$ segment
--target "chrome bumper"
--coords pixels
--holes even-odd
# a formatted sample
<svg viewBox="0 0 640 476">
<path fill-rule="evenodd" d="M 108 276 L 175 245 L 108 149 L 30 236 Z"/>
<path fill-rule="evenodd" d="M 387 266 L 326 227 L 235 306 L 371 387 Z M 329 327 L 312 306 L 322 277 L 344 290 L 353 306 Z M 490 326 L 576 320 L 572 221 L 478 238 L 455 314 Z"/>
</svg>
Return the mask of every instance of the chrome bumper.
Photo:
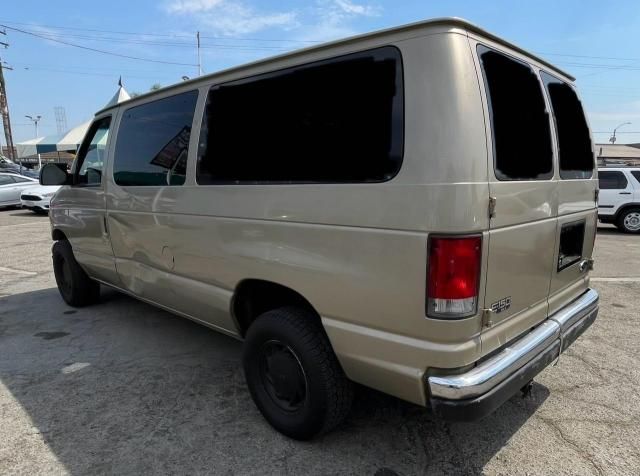
<svg viewBox="0 0 640 476">
<path fill-rule="evenodd" d="M 554 360 L 591 324 L 597 315 L 599 298 L 598 294 L 594 289 L 589 289 L 577 299 L 550 317 L 531 332 L 466 373 L 449 376 L 428 376 L 428 385 L 431 398 L 447 400 L 463 400 L 481 396 L 494 389 L 533 361 L 539 361 L 544 353 L 546 362 Z M 538 371 L 543 369 L 537 364 Z"/>
</svg>

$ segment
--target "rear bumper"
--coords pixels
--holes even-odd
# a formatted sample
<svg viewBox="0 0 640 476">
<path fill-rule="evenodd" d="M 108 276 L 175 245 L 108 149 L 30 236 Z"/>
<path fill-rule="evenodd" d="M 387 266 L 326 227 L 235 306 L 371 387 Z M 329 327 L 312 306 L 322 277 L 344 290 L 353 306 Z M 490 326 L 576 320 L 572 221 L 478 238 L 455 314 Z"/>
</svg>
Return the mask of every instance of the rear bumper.
<svg viewBox="0 0 640 476">
<path fill-rule="evenodd" d="M 594 322 L 598 312 L 599 295 L 595 290 L 589 289 L 577 299 L 557 312 L 532 331 L 508 346 L 495 355 L 463 374 L 448 376 L 431 376 L 427 379 L 430 398 L 430 404 L 435 414 L 445 419 L 461 421 L 470 421 L 478 419 L 492 412 L 512 396 L 559 356 L 578 337 Z"/>
</svg>

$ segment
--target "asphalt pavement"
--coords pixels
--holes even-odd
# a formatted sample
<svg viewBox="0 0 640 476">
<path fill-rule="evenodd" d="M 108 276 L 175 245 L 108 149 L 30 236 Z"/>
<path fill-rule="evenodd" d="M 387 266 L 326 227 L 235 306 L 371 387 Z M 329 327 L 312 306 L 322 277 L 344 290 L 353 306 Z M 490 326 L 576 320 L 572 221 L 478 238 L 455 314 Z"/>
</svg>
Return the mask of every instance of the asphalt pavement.
<svg viewBox="0 0 640 476">
<path fill-rule="evenodd" d="M 0 474 L 278 474 L 305 475 L 346 474 L 383 476 L 425 474 L 555 475 L 562 474 L 640 474 L 640 236 L 623 235 L 609 226 L 598 229 L 592 285 L 602 294 L 599 319 L 559 360 L 536 378 L 531 398 L 514 397 L 492 415 L 476 423 L 446 423 L 433 418 L 427 410 L 364 388 L 359 391 L 352 413 L 343 426 L 317 440 L 301 444 L 277 433 L 264 421 L 250 399 L 239 363 L 242 343 L 103 287 L 101 304 L 77 310 L 66 306 L 56 289 L 51 268 L 49 219 L 23 210 L 0 210 Z"/>
</svg>

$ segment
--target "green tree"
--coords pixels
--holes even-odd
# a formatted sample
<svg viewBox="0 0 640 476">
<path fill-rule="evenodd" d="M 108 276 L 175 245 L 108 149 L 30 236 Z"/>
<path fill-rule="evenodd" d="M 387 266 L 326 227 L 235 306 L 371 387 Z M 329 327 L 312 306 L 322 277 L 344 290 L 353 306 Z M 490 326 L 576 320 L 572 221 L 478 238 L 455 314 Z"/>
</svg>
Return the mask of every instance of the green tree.
<svg viewBox="0 0 640 476">
<path fill-rule="evenodd" d="M 151 92 L 156 91 L 162 88 L 162 85 L 159 83 L 155 83 L 150 87 L 149 92 Z M 141 93 L 137 92 L 133 92 L 129 95 L 133 98 L 134 98 L 141 95 Z"/>
</svg>

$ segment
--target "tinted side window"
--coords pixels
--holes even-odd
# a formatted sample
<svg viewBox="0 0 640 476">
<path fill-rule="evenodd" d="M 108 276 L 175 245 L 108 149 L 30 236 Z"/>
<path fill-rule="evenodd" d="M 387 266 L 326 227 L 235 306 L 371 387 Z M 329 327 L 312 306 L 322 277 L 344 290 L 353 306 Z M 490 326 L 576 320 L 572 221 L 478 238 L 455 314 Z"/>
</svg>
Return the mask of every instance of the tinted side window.
<svg viewBox="0 0 640 476">
<path fill-rule="evenodd" d="M 14 183 L 11 177 L 9 176 L 0 175 L 0 185 L 5 185 L 12 184 Z"/>
<path fill-rule="evenodd" d="M 640 171 L 634 170 L 635 171 L 631 171 L 631 173 L 638 183 L 640 184 Z"/>
<path fill-rule="evenodd" d="M 148 186 L 181 185 L 185 182 L 188 147 L 195 107 L 198 95 L 198 91 L 191 91 L 130 108 L 124 112 L 119 128 L 115 152 L 114 169 L 114 179 L 117 184 L 123 186 Z"/>
<path fill-rule="evenodd" d="M 79 185 L 100 185 L 102 181 L 102 174 L 109 133 L 111 117 L 105 117 L 94 122 L 90 128 L 83 142 L 77 155 L 76 175 L 74 180 L 74 184 Z"/>
<path fill-rule="evenodd" d="M 494 148 L 494 164 L 496 176 L 499 180 L 539 180 L 550 179 L 553 174 L 552 147 L 548 117 L 540 84 L 533 70 L 526 64 L 479 45 L 478 50 L 481 60 L 489 102 Z"/>
<path fill-rule="evenodd" d="M 624 189 L 628 186 L 628 181 L 622 172 L 618 171 L 600 171 L 598 175 L 599 177 L 599 189 Z"/>
<path fill-rule="evenodd" d="M 402 64 L 399 51 L 392 46 L 377 49 L 299 66 L 214 87 L 209 93 L 201 134 L 197 178 L 199 184 L 281 182 L 314 183 L 377 182 L 391 179 L 399 171 L 403 153 L 404 128 Z"/>
<path fill-rule="evenodd" d="M 12 178 L 14 182 L 19 183 L 29 182 L 31 181 L 23 177 L 13 176 Z"/>
<path fill-rule="evenodd" d="M 566 179 L 591 178 L 594 166 L 594 158 L 591 141 L 587 124 L 582 106 L 573 88 L 564 82 L 542 71 L 541 76 L 548 92 L 554 116 L 558 139 L 560 174 L 561 178 Z"/>
</svg>

